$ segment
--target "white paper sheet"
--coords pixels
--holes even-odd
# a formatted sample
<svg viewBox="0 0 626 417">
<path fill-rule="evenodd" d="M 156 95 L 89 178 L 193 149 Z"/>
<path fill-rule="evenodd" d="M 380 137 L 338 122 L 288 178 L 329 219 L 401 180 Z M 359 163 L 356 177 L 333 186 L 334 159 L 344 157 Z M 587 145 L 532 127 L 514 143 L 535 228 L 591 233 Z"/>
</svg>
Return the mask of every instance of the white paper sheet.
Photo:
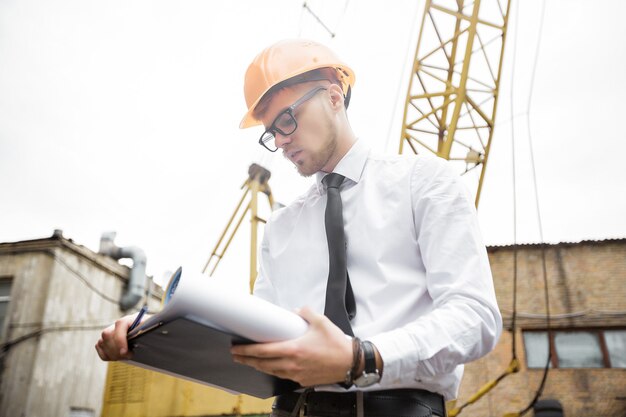
<svg viewBox="0 0 626 417">
<path fill-rule="evenodd" d="M 243 292 L 238 292 L 211 278 L 203 275 L 187 274 L 183 272 L 175 289 L 164 309 L 140 325 L 143 330 L 161 321 L 165 322 L 177 316 L 192 316 L 215 328 L 241 336 L 257 342 L 269 342 L 286 340 L 296 338 L 304 334 L 308 327 L 307 322 L 298 315 L 259 298 Z"/>
</svg>

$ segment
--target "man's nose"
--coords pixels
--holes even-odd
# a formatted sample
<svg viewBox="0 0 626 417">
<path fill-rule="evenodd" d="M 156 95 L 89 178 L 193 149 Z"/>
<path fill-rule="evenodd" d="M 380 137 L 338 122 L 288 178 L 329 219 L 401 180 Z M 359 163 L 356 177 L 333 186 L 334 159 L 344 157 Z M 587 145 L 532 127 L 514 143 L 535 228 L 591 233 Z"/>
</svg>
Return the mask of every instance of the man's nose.
<svg viewBox="0 0 626 417">
<path fill-rule="evenodd" d="M 287 144 L 291 143 L 292 139 L 291 140 L 291 135 L 284 135 L 276 131 L 275 136 L 275 143 L 277 147 L 282 149 Z"/>
</svg>

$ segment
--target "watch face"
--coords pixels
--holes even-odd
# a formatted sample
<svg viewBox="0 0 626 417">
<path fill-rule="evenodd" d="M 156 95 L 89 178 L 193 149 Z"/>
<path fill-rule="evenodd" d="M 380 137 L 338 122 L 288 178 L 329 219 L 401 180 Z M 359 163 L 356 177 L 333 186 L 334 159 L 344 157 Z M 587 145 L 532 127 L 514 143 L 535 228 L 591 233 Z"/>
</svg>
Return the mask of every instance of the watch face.
<svg viewBox="0 0 626 417">
<path fill-rule="evenodd" d="M 380 381 L 381 377 L 377 370 L 376 369 L 375 373 L 364 373 L 356 379 L 354 380 L 354 384 L 359 387 L 366 387 L 374 384 Z"/>
</svg>

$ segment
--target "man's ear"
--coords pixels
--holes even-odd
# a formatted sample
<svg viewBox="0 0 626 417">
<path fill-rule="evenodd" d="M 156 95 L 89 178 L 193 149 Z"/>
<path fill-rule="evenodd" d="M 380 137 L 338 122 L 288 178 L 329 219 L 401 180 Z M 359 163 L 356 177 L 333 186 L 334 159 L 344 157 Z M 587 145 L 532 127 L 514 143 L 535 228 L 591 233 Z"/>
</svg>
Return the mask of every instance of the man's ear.
<svg viewBox="0 0 626 417">
<path fill-rule="evenodd" d="M 331 84 L 328 89 L 331 101 L 332 108 L 336 110 L 340 110 L 344 108 L 344 96 L 341 87 L 336 84 Z"/>
</svg>

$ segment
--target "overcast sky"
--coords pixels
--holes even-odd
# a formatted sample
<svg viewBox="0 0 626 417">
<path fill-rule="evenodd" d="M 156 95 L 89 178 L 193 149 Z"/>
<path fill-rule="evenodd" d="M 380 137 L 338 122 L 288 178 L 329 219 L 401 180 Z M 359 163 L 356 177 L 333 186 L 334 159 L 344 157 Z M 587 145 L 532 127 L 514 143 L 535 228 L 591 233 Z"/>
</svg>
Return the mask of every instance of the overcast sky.
<svg viewBox="0 0 626 417">
<path fill-rule="evenodd" d="M 101 232 L 115 230 L 119 246 L 140 246 L 148 255 L 148 271 L 158 281 L 179 265 L 199 272 L 240 197 L 248 166 L 255 161 L 272 170 L 271 185 L 276 199 L 286 204 L 306 189 L 311 180 L 300 178 L 286 160 L 263 151 L 256 142 L 261 129 L 238 130 L 238 124 L 245 110 L 241 83 L 248 64 L 262 48 L 283 38 L 306 37 L 329 44 L 358 74 L 349 115 L 354 131 L 377 152 L 397 152 L 404 98 L 421 19 L 423 1 L 344 1 L 314 0 L 306 2 L 337 35 L 333 39 L 298 1 L 186 1 L 0 0 L 0 243 L 51 236 L 54 229 L 63 229 L 66 237 L 97 251 Z M 626 207 L 625 178 L 626 133 L 622 127 L 626 106 L 626 47 L 625 2 L 618 0 L 548 0 L 530 116 L 545 241 L 554 242 L 626 237 Z M 488 246 L 513 243 L 511 144 L 511 88 L 515 19 L 512 15 L 504 64 L 496 128 L 479 211 L 485 241 Z M 540 1 L 525 1 L 519 7 L 513 102 L 518 190 L 518 242 L 539 242 L 525 117 L 541 7 Z M 245 286 L 248 274 L 248 226 L 245 222 L 216 276 Z M 262 215 L 269 211 L 262 200 Z"/>
</svg>

